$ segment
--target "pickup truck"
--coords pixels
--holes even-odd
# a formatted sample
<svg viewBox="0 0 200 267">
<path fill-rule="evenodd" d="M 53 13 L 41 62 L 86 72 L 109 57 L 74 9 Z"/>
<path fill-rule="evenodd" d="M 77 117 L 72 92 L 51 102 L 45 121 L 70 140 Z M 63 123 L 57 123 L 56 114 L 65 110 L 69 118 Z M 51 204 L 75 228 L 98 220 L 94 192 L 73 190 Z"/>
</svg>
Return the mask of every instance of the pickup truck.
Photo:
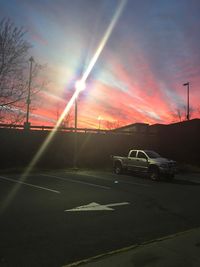
<svg viewBox="0 0 200 267">
<path fill-rule="evenodd" d="M 176 172 L 176 163 L 175 161 L 164 158 L 157 153 L 153 151 L 149 150 L 130 150 L 127 157 L 116 156 L 112 156 L 114 172 L 117 174 L 123 173 L 125 171 L 133 171 L 143 173 L 147 173 L 151 180 L 159 180 L 162 174 L 168 177 L 166 178 L 173 179 Z"/>
</svg>

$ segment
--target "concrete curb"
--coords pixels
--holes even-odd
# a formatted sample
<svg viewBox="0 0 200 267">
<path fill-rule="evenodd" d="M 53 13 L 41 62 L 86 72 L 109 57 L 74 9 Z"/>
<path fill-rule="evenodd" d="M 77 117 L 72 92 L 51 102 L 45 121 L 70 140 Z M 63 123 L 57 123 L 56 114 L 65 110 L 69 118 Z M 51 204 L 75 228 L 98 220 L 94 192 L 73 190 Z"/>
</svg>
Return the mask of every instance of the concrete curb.
<svg viewBox="0 0 200 267">
<path fill-rule="evenodd" d="M 200 228 L 193 228 L 191 229 L 166 236 L 147 241 L 140 244 L 137 244 L 126 247 L 108 252 L 107 253 L 103 253 L 92 257 L 75 262 L 65 265 L 61 266 L 64 267 L 72 267 L 81 266 L 79 265 L 90 263 L 94 261 L 102 259 L 108 256 L 112 256 L 123 252 L 127 252 L 134 249 L 141 248 L 147 245 L 160 242 L 167 240 L 168 240 L 190 233 L 199 229 L 200 231 Z"/>
</svg>

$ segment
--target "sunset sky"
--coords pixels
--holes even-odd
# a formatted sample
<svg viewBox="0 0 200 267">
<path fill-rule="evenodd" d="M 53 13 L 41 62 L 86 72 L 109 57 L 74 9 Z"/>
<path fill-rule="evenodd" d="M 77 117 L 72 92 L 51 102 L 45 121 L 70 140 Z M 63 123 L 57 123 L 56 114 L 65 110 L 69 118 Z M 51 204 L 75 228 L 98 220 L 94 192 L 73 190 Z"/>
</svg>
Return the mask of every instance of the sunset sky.
<svg viewBox="0 0 200 267">
<path fill-rule="evenodd" d="M 143 122 L 151 124 L 158 123 L 170 123 L 178 120 L 177 110 L 185 112 L 187 91 L 183 84 L 190 81 L 190 103 L 193 110 L 192 115 L 193 119 L 200 116 L 200 0 L 130 0 L 125 2 L 124 7 L 103 50 L 88 77 L 86 81 L 86 90 L 80 93 L 78 100 L 78 127 L 97 128 L 101 118 L 101 128 L 105 128 L 112 124 L 122 126 L 138 122 Z M 18 26 L 23 26 L 27 31 L 26 38 L 33 46 L 30 51 L 36 62 L 47 65 L 46 72 L 48 83 L 39 94 L 37 103 L 31 114 L 30 120 L 32 124 L 43 125 L 53 125 L 74 92 L 74 83 L 84 73 L 114 16 L 121 1 L 115 0 L 0 0 L 0 18 L 9 18 Z M 71 107 L 69 126 L 73 126 L 74 106 Z"/>
</svg>

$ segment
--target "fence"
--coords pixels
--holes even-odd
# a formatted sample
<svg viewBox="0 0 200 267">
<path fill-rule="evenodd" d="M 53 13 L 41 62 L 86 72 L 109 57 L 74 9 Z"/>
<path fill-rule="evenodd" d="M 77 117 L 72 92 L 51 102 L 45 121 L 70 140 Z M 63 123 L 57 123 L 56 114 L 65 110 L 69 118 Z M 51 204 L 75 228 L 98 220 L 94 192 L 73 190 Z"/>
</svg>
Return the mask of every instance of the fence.
<svg viewBox="0 0 200 267">
<path fill-rule="evenodd" d="M 153 132 L 149 131 L 145 133 L 135 132 L 125 132 L 102 130 L 96 129 L 78 128 L 76 134 L 74 128 L 59 128 L 55 133 L 54 137 L 38 162 L 36 166 L 46 168 L 55 167 L 64 168 L 73 166 L 73 161 L 75 154 L 75 143 L 77 147 L 76 153 L 77 159 L 77 165 L 81 167 L 106 167 L 112 165 L 110 155 L 126 155 L 130 149 L 151 149 L 156 151 L 162 155 L 176 160 L 180 162 L 195 164 L 200 166 L 200 144 L 199 140 L 200 126 L 200 120 L 196 121 L 162 127 L 158 126 L 159 130 Z M 31 126 L 31 130 L 24 130 L 23 125 L 10 125 L 0 124 L 0 168 L 11 167 L 27 166 L 46 139 L 53 128 L 49 126 Z"/>
</svg>

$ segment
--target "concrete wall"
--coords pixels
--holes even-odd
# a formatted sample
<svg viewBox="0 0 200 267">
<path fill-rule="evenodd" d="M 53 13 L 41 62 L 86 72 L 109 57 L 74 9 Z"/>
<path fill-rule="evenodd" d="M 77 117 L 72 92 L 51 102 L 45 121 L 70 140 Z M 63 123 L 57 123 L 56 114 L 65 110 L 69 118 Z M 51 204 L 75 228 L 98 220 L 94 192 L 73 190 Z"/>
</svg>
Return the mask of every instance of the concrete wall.
<svg viewBox="0 0 200 267">
<path fill-rule="evenodd" d="M 164 127 L 153 133 L 148 133 L 144 134 L 138 133 L 134 133 L 131 135 L 118 134 L 86 133 L 77 133 L 77 157 L 78 166 L 83 167 L 106 167 L 112 165 L 110 157 L 112 155 L 126 155 L 130 149 L 151 149 L 156 151 L 167 157 L 172 158 L 178 161 L 200 165 L 200 143 L 199 137 L 200 129 L 199 124 L 190 128 L 186 125 L 179 126 L 175 125 Z M 21 167 L 25 166 L 31 161 L 38 150 L 47 137 L 49 133 L 48 131 L 29 131 L 10 129 L 0 129 L 0 168 Z M 73 166 L 75 137 L 75 133 L 58 132 L 53 139 L 40 159 L 37 165 L 38 167 L 49 168 L 60 168 L 71 167 Z"/>
</svg>

